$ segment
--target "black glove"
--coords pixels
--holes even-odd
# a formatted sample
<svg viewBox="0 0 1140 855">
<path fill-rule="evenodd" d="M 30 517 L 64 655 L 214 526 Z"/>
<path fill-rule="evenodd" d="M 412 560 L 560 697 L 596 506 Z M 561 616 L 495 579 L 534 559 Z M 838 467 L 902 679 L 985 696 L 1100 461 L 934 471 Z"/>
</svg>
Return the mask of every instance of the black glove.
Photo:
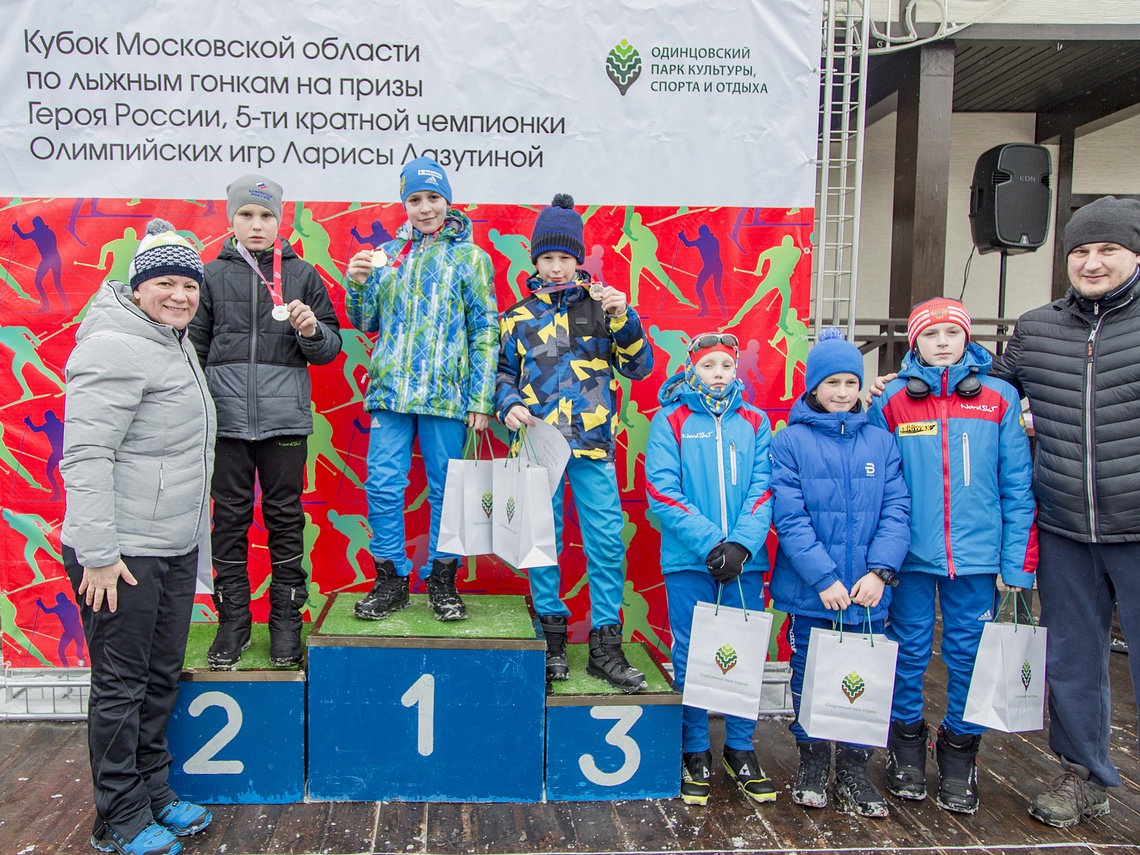
<svg viewBox="0 0 1140 855">
<path fill-rule="evenodd" d="M 744 564 L 751 558 L 751 553 L 743 546 L 737 543 L 729 541 L 718 544 L 711 550 L 706 559 L 706 567 L 713 578 L 722 584 L 726 584 L 734 580 L 741 574 Z"/>
</svg>

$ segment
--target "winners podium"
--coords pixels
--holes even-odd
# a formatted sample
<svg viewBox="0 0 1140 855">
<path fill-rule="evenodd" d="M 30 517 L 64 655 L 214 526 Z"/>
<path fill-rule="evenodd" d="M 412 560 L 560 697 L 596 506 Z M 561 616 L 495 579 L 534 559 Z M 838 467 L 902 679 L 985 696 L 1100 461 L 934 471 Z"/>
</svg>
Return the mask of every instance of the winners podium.
<svg viewBox="0 0 1140 855">
<path fill-rule="evenodd" d="M 423 595 L 413 595 L 409 607 L 381 621 L 361 621 L 353 615 L 354 594 L 332 597 L 307 636 L 308 657 L 303 670 L 269 668 L 267 628 L 255 624 L 254 646 L 243 655 L 241 669 L 223 673 L 206 671 L 205 655 L 216 625 L 194 625 L 179 701 L 167 732 L 175 760 L 170 784 L 181 796 L 204 803 L 259 803 L 309 800 L 360 801 L 522 802 L 673 797 L 679 794 L 681 698 L 643 644 L 624 645 L 629 662 L 646 674 L 650 691 L 629 696 L 586 674 L 587 645 L 570 645 L 571 679 L 545 690 L 545 644 L 524 596 L 467 595 L 468 621 L 436 622 Z"/>
</svg>

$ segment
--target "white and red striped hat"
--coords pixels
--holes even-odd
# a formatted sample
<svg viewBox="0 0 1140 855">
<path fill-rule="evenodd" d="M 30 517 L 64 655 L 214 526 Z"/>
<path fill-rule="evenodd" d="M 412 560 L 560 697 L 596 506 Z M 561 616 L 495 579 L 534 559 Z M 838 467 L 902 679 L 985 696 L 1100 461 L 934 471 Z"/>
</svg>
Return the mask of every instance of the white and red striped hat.
<svg viewBox="0 0 1140 855">
<path fill-rule="evenodd" d="M 916 340 L 923 330 L 933 325 L 941 323 L 954 323 L 961 327 L 969 340 L 972 319 L 962 303 L 954 299 L 945 297 L 936 297 L 918 304 L 912 310 L 909 316 L 907 331 L 910 348 L 914 350 Z"/>
</svg>

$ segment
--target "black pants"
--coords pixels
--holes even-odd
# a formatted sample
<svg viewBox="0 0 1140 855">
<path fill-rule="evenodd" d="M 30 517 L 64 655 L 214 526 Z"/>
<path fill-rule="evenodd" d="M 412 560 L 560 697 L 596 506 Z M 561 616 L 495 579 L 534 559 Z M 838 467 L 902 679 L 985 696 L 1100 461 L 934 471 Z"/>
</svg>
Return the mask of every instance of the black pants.
<svg viewBox="0 0 1140 855">
<path fill-rule="evenodd" d="M 255 479 L 260 484 L 262 515 L 267 531 L 273 588 L 305 588 L 306 575 L 302 566 L 305 519 L 301 501 L 307 455 L 307 436 L 281 436 L 255 441 L 219 437 L 216 443 L 212 496 L 214 502 L 212 544 L 212 558 L 216 575 L 215 589 L 232 604 L 248 608 L 250 582 L 248 572 L 249 531 L 254 515 Z"/>
<path fill-rule="evenodd" d="M 1135 697 L 1140 704 L 1140 621 L 1140 542 L 1083 544 L 1047 531 L 1039 532 L 1039 565 L 1037 573 L 1042 623 L 1048 627 L 1047 665 L 1050 723 L 1049 741 L 1052 751 L 1089 769 L 1093 780 L 1107 786 L 1122 786 L 1122 779 L 1109 756 L 1112 697 L 1109 681 L 1109 659 L 1114 602 L 1122 630 L 1132 650 L 1128 658 Z"/>
<path fill-rule="evenodd" d="M 179 557 L 122 557 L 138 585 L 118 584 L 118 607 L 112 614 L 106 603 L 95 613 L 77 593 L 84 572 L 73 549 L 64 546 L 63 553 L 66 570 L 76 593 L 90 655 L 91 685 L 88 720 L 88 736 L 96 813 L 95 833 L 100 833 L 104 822 L 129 841 L 153 821 L 153 814 L 178 798 L 169 787 L 168 776 L 171 761 L 165 730 L 177 698 L 195 592 L 198 550 Z"/>
</svg>

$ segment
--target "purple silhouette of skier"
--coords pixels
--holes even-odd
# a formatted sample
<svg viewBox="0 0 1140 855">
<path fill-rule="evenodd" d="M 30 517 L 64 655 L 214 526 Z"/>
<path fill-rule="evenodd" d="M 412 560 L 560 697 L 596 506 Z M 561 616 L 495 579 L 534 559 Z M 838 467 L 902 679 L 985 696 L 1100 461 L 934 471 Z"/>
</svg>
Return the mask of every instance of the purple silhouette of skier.
<svg viewBox="0 0 1140 855">
<path fill-rule="evenodd" d="M 703 266 L 697 276 L 696 287 L 700 310 L 696 317 L 708 316 L 708 306 L 703 289 L 711 278 L 720 309 L 722 318 L 726 313 L 726 306 L 722 291 L 722 284 L 724 268 L 720 250 L 720 242 L 706 224 L 700 224 L 698 231 L 698 236 L 692 240 L 687 239 L 683 230 L 678 233 L 679 238 L 686 246 L 698 248 Z"/>
<path fill-rule="evenodd" d="M 35 272 L 34 284 L 41 297 L 40 313 L 50 310 L 51 306 L 44 286 L 46 278 L 49 273 L 53 275 L 55 288 L 62 301 L 64 313 L 70 311 L 69 302 L 62 286 L 62 261 L 58 249 L 58 242 L 55 234 L 40 216 L 35 216 L 32 222 L 32 229 L 28 232 L 21 231 L 18 223 L 12 223 L 12 230 L 23 240 L 32 240 L 40 254 L 41 258 Z"/>
<path fill-rule="evenodd" d="M 37 433 L 45 434 L 50 444 L 51 452 L 46 462 L 46 474 L 52 490 L 51 500 L 57 500 L 62 498 L 62 491 L 60 487 L 58 476 L 58 467 L 63 455 L 64 439 L 64 425 L 54 411 L 49 410 L 44 413 L 44 421 L 42 425 L 35 424 L 30 416 L 25 416 L 24 421 L 27 427 Z"/>
<path fill-rule="evenodd" d="M 52 607 L 46 607 L 40 597 L 35 601 L 38 608 L 45 613 L 54 615 L 60 621 L 63 631 L 56 650 L 63 667 L 70 667 L 70 663 L 66 652 L 68 647 L 74 645 L 77 662 L 81 666 L 86 660 L 86 655 L 83 630 L 78 608 L 74 602 L 63 591 L 56 594 L 56 605 Z"/>
</svg>

